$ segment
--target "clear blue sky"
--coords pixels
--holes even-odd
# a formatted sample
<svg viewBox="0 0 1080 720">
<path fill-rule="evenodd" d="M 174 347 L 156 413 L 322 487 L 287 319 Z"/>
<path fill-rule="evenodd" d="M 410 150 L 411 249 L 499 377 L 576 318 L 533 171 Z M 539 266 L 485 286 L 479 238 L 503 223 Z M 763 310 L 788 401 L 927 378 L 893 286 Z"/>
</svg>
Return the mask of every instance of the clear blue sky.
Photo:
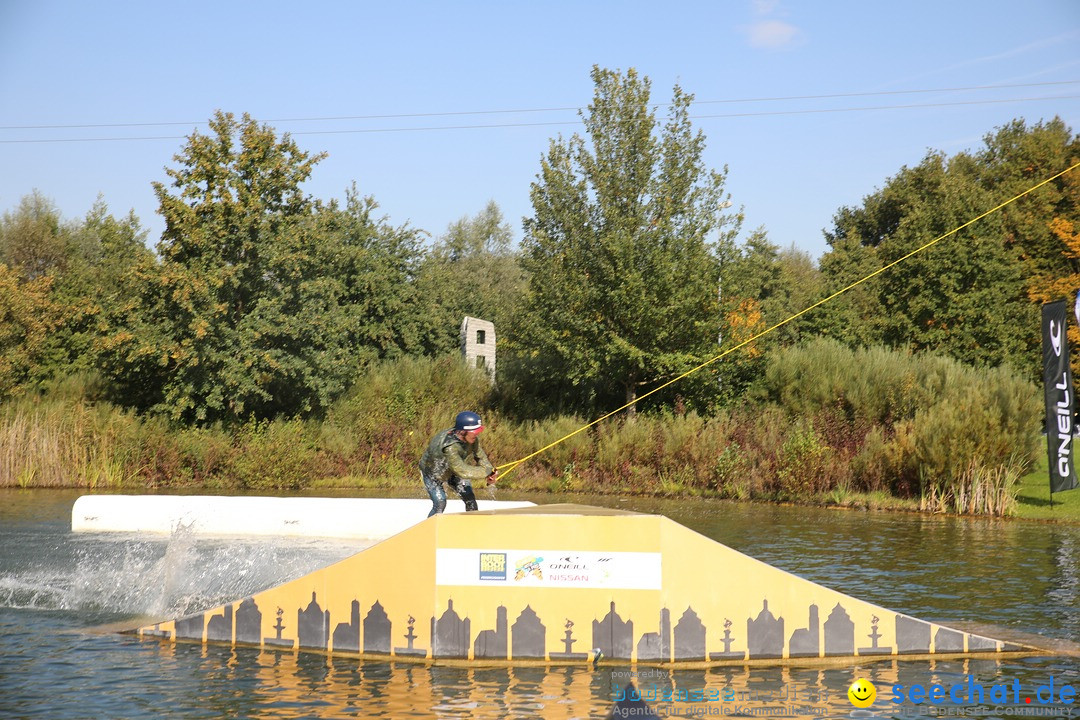
<svg viewBox="0 0 1080 720">
<path fill-rule="evenodd" d="M 747 230 L 763 225 L 773 242 L 819 255 L 827 248 L 821 233 L 839 207 L 858 204 L 904 165 L 916 165 L 930 148 L 950 153 L 978 147 L 984 134 L 1018 116 L 1032 122 L 1057 116 L 1080 132 L 1080 1 L 901 1 L 563 2 L 155 2 L 0 0 L 0 210 L 10 210 L 34 188 L 53 199 L 66 218 L 82 217 L 100 193 L 116 215 L 135 209 L 155 244 L 163 226 L 152 190 L 189 134 L 219 109 L 250 115 L 294 136 L 306 150 L 329 152 L 305 189 L 320 199 L 341 198 L 351 182 L 376 199 L 392 224 L 410 223 L 437 236 L 452 222 L 496 200 L 520 238 L 520 218 L 530 213 L 528 193 L 549 138 L 581 131 L 573 109 L 591 101 L 590 67 L 635 68 L 652 79 L 655 102 L 665 103 L 675 82 L 702 101 L 691 112 L 708 138 L 707 164 L 728 167 L 731 200 L 745 208 Z M 906 92 L 991 85 L 1027 85 L 1003 89 Z M 104 125 L 47 129 L 46 125 Z"/>
</svg>

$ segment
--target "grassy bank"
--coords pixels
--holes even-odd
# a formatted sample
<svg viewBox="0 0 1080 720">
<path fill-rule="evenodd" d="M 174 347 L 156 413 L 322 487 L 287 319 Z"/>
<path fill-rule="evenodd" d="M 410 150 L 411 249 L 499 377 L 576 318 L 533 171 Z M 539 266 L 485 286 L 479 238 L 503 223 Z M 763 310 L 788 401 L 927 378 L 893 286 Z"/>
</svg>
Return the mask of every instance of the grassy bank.
<svg viewBox="0 0 1080 720">
<path fill-rule="evenodd" d="M 524 491 L 721 498 L 862 508 L 1007 515 L 1013 513 L 1017 483 L 1034 466 L 1040 438 L 1026 431 L 1039 409 L 1028 386 L 999 372 L 975 372 L 947 361 L 821 345 L 781 358 L 782 370 L 766 374 L 753 402 L 704 415 L 660 409 L 639 413 L 636 419 L 614 418 L 565 440 L 503 476 L 499 487 Z M 482 442 L 496 464 L 508 464 L 569 435 L 589 420 L 568 415 L 537 421 L 518 421 L 491 408 L 488 380 L 449 357 L 442 360 L 401 360 L 376 366 L 320 420 L 283 420 L 198 428 L 170 425 L 158 418 L 140 416 L 78 391 L 23 398 L 0 407 L 0 486 L 249 493 L 419 487 L 416 462 L 431 434 L 448 426 L 458 409 L 481 409 L 487 426 Z M 1021 502 L 1025 513 L 1038 502 L 1035 497 Z"/>
<path fill-rule="evenodd" d="M 1063 522 L 1080 523 L 1080 489 L 1050 495 L 1047 462 L 1047 456 L 1044 451 L 1033 470 L 1020 479 L 1015 516 L 1026 519 Z"/>
</svg>

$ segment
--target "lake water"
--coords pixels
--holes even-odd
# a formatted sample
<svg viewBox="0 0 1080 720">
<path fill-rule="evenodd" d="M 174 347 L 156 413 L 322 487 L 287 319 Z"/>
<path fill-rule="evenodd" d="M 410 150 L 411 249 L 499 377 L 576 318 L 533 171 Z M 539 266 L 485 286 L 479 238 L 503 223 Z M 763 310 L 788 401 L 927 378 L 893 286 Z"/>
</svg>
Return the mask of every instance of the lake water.
<svg viewBox="0 0 1080 720">
<path fill-rule="evenodd" d="M 660 716 L 922 717 L 964 714 L 981 717 L 1080 717 L 1080 702 L 1060 703 L 1063 684 L 1080 691 L 1080 658 L 1065 656 L 987 661 L 888 661 L 841 667 L 737 668 L 668 671 L 639 666 L 599 667 L 460 668 L 336 658 L 321 655 L 140 641 L 131 636 L 87 630 L 104 623 L 127 623 L 146 615 L 177 615 L 214 606 L 303 574 L 357 551 L 361 546 L 340 541 L 224 541 L 179 534 L 170 538 L 71 534 L 69 514 L 76 492 L 0 490 L 0 718 L 574 718 L 605 717 L 632 679 L 641 693 L 672 697 L 651 703 Z M 942 624 L 976 622 L 1080 643 L 1080 526 L 843 511 L 696 500 L 562 496 L 512 496 L 504 492 L 499 498 L 581 502 L 663 514 L 707 536 L 764 561 L 859 598 Z M 982 703 L 895 706 L 890 700 L 893 686 L 935 685 L 985 688 Z M 847 687 L 859 677 L 875 683 L 879 699 L 867 710 L 855 709 L 847 698 Z M 1037 689 L 1054 682 L 1055 702 L 1042 703 Z"/>
</svg>

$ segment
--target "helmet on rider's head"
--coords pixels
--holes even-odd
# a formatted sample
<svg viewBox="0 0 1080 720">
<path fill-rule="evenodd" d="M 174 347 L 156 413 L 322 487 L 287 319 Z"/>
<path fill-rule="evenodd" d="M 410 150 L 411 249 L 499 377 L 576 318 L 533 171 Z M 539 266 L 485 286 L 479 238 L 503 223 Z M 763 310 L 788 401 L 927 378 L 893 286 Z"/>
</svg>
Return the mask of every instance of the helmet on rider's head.
<svg viewBox="0 0 1080 720">
<path fill-rule="evenodd" d="M 457 414 L 454 427 L 455 431 L 472 431 L 478 433 L 482 431 L 483 427 L 481 419 L 477 413 L 469 411 L 464 411 Z"/>
</svg>

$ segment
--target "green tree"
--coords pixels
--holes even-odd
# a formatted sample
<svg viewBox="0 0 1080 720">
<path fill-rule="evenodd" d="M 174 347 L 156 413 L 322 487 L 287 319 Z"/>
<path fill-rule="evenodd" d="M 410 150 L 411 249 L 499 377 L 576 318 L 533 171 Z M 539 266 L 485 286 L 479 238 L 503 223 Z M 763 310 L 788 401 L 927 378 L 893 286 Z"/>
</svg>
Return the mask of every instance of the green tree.
<svg viewBox="0 0 1080 720">
<path fill-rule="evenodd" d="M 112 316 L 111 331 L 101 343 L 102 354 L 113 373 L 141 403 L 151 403 L 177 420 L 199 422 L 310 413 L 325 408 L 355 374 L 358 361 L 348 344 L 348 318 L 340 307 L 341 280 L 323 266 L 320 250 L 325 238 L 317 218 L 318 204 L 299 189 L 321 157 L 302 151 L 287 133 L 279 140 L 271 127 L 260 125 L 245 114 L 241 120 L 220 111 L 210 120 L 210 135 L 195 132 L 175 159 L 179 166 L 165 170 L 172 182 L 153 184 L 167 225 L 158 248 L 160 263 L 143 263 L 128 275 L 135 288 L 131 301 Z"/>
<path fill-rule="evenodd" d="M 723 216 L 725 172 L 706 170 L 702 159 L 706 137 L 692 129 L 688 110 L 693 97 L 675 85 L 669 113 L 661 126 L 650 103 L 650 81 L 632 69 L 624 73 L 593 67 L 594 100 L 581 115 L 587 137 L 553 138 L 531 189 L 533 216 L 525 219 L 524 264 L 531 277 L 526 305 L 511 345 L 527 368 L 529 380 L 537 391 L 556 394 L 565 406 L 606 406 L 621 399 L 632 404 L 642 388 L 673 377 L 713 350 L 719 327 L 717 299 L 718 268 L 711 244 L 730 219 Z"/>
<path fill-rule="evenodd" d="M 784 320 L 820 299 L 821 279 L 817 267 L 809 254 L 794 247 L 783 249 L 771 242 L 762 228 L 751 233 L 741 248 L 721 268 L 722 305 L 725 312 L 729 312 L 749 298 L 755 300 L 762 315 L 762 322 L 768 327 Z M 796 320 L 779 328 L 774 334 L 762 339 L 763 344 L 790 344 L 798 341 L 804 321 Z"/>
<path fill-rule="evenodd" d="M 462 218 L 451 224 L 426 255 L 419 269 L 417 286 L 424 317 L 422 347 L 427 355 L 437 356 L 455 351 L 459 344 L 459 330 L 463 317 L 467 315 L 493 321 L 497 334 L 510 330 L 526 285 L 526 277 L 513 241 L 512 231 L 495 201 L 491 201 L 475 216 Z"/>
<path fill-rule="evenodd" d="M 794 247 L 783 249 L 769 241 L 766 232 L 760 228 L 750 233 L 743 246 L 725 254 L 721 267 L 722 349 L 732 348 L 811 305 L 821 297 L 822 283 L 819 271 L 809 254 Z M 766 356 L 777 348 L 798 343 L 807 325 L 807 318 L 797 318 L 749 345 L 727 356 L 716 367 L 721 390 L 717 399 L 725 405 L 739 402 L 752 384 L 762 378 Z"/>
<path fill-rule="evenodd" d="M 980 184 L 1001 201 L 1027 190 L 1033 185 L 1064 170 L 1080 160 L 1080 137 L 1075 136 L 1059 117 L 1029 125 L 1022 119 L 1015 120 L 985 135 L 983 148 L 975 154 Z M 1003 241 L 1024 268 L 1024 273 L 1030 278 L 1050 276 L 1061 277 L 1072 272 L 1073 261 L 1062 252 L 1062 244 L 1049 226 L 1053 217 L 1080 223 L 1080 187 L 1074 179 L 1079 169 L 1037 189 L 1001 210 Z"/>
<path fill-rule="evenodd" d="M 418 306 L 417 280 L 422 256 L 421 231 L 406 225 L 395 227 L 384 218 L 375 218 L 378 205 L 374 198 L 360 195 L 354 185 L 347 193 L 344 208 L 334 201 L 318 212 L 318 222 L 323 238 L 319 245 L 320 262 L 326 275 L 336 280 L 340 287 L 337 303 L 342 313 L 347 345 L 353 348 L 358 362 L 418 354 L 422 345 L 422 307 Z"/>
<path fill-rule="evenodd" d="M 95 345 L 102 332 L 100 318 L 107 308 L 125 302 L 123 276 L 139 263 L 151 260 L 154 255 L 145 244 L 146 233 L 133 211 L 123 218 L 117 218 L 110 214 L 104 200 L 99 197 L 84 219 L 69 224 L 67 245 L 69 250 L 60 272 L 56 274 L 52 296 L 62 315 L 60 325 L 47 337 L 44 363 L 41 372 L 43 377 L 53 377 L 74 372 L 94 371 L 97 361 Z"/>
<path fill-rule="evenodd" d="M 54 320 L 34 353 L 35 364 L 26 371 L 35 383 L 93 369 L 95 361 L 93 343 L 98 331 L 98 317 L 103 306 L 115 299 L 124 270 L 141 256 L 146 258 L 151 254 L 144 244 L 145 234 L 133 212 L 121 220 L 114 218 L 100 197 L 84 219 L 65 222 L 50 200 L 36 191 L 23 198 L 15 211 L 6 213 L 0 221 L 0 258 L 24 281 L 48 278 L 48 294 Z"/>
<path fill-rule="evenodd" d="M 26 280 L 20 277 L 19 273 L 0 262 L 0 401 L 25 390 L 41 361 L 46 339 L 59 320 L 57 311 L 49 296 L 52 278 L 47 276 Z"/>
<path fill-rule="evenodd" d="M 18 208 L 0 217 L 0 261 L 27 279 L 35 279 L 64 269 L 71 253 L 67 234 L 64 230 L 59 212 L 51 201 L 38 191 L 34 191 L 20 200 Z"/>
<path fill-rule="evenodd" d="M 837 299 L 818 324 L 848 342 L 881 342 L 888 346 L 937 350 L 972 365 L 1023 364 L 1030 349 L 1028 328 L 1033 327 L 1032 309 L 1024 294 L 1024 275 L 1005 245 L 1001 214 L 995 214 L 945 239 L 867 282 L 858 293 Z M 832 291 L 838 290 L 871 271 L 892 262 L 956 228 L 993 206 L 998 196 L 981 185 L 979 162 L 964 152 L 948 160 L 941 152 L 931 152 L 916 168 L 904 168 L 880 191 L 866 198 L 861 208 L 844 208 L 836 215 L 835 228 L 828 236 L 832 251 L 821 261 Z"/>
<path fill-rule="evenodd" d="M 1063 222 L 1079 221 L 1080 195 L 1068 174 L 1044 186 L 842 296 L 815 313 L 812 322 L 818 331 L 851 344 L 934 349 L 975 366 L 1009 364 L 1022 369 L 1030 379 L 1038 376 L 1040 364 L 1037 308 L 1031 301 L 1045 296 L 1044 290 L 1073 275 L 1077 266 L 1060 231 Z M 1080 158 L 1080 144 L 1060 119 L 1028 125 L 1019 119 L 987 135 L 980 151 L 947 157 L 942 152 L 930 152 L 917 167 L 904 167 L 880 189 L 864 199 L 862 206 L 840 209 L 826 237 L 831 247 L 819 263 L 830 293 L 842 288 L 1061 171 Z"/>
<path fill-rule="evenodd" d="M 837 339 L 851 347 L 866 347 L 882 343 L 884 317 L 877 287 L 872 281 L 854 287 L 808 314 L 808 323 L 816 334 Z M 831 295 L 870 275 L 881 267 L 876 246 L 863 244 L 859 235 L 837 214 L 835 231 L 826 235 L 832 248 L 820 258 L 819 267 L 823 284 L 822 297 Z M 851 209 L 846 207 L 841 213 Z"/>
</svg>

